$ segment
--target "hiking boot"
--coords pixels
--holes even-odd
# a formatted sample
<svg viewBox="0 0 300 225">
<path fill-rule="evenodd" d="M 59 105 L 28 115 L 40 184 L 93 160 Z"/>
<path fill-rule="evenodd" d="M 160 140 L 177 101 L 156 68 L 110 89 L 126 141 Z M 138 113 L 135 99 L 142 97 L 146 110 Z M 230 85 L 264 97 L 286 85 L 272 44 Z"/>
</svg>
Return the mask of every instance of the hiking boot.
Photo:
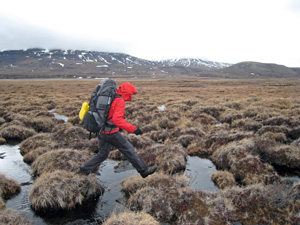
<svg viewBox="0 0 300 225">
<path fill-rule="evenodd" d="M 145 178 L 149 175 L 153 174 L 157 169 L 157 165 L 154 165 L 149 167 L 144 171 L 139 174 L 144 178 Z"/>
<path fill-rule="evenodd" d="M 88 175 L 90 174 L 91 173 L 85 170 L 84 171 L 81 167 L 77 170 L 76 174 L 87 175 Z"/>
</svg>

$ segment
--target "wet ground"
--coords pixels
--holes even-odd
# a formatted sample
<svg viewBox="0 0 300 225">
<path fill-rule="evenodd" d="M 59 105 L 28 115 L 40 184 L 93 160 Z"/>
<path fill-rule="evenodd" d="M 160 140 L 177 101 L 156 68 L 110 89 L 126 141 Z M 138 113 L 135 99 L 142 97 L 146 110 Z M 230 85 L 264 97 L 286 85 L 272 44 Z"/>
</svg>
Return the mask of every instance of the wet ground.
<svg viewBox="0 0 300 225">
<path fill-rule="evenodd" d="M 68 213 L 63 213 L 63 215 L 48 213 L 44 215 L 37 215 L 31 208 L 28 198 L 28 194 L 33 184 L 22 186 L 22 191 L 17 195 L 13 197 L 6 202 L 6 207 L 15 209 L 24 213 L 29 219 L 33 220 L 38 224 L 99 224 L 109 216 L 115 210 L 122 210 L 125 204 L 125 199 L 120 191 L 121 181 L 129 177 L 133 174 L 137 174 L 136 170 L 126 161 L 122 162 L 117 169 L 114 169 L 115 164 L 119 162 L 107 159 L 102 165 L 97 176 L 100 182 L 105 188 L 105 193 L 95 202 L 90 203 L 84 208 L 80 208 Z M 0 145 L 0 153 L 6 152 L 6 157 L 0 161 L 0 171 L 5 174 L 8 178 L 12 178 L 20 183 L 29 182 L 33 183 L 34 182 L 30 174 L 30 166 L 23 162 L 23 158 L 19 151 L 19 144 L 15 145 Z M 216 169 L 210 160 L 198 158 L 199 157 L 189 157 L 187 168 L 185 174 L 191 178 L 190 183 L 191 188 L 199 190 L 218 190 L 211 180 L 211 175 Z"/>
<path fill-rule="evenodd" d="M 20 183 L 32 183 L 22 186 L 21 192 L 17 195 L 6 201 L 6 208 L 12 208 L 24 214 L 24 216 L 40 225 L 60 225 L 101 224 L 114 211 L 122 211 L 126 204 L 126 200 L 120 191 L 122 181 L 134 174 L 138 174 L 131 164 L 126 161 L 120 163 L 113 160 L 106 160 L 100 167 L 98 178 L 105 191 L 103 195 L 97 199 L 86 204 L 82 207 L 76 209 L 69 212 L 40 214 L 37 214 L 31 209 L 28 197 L 31 188 L 34 181 L 30 172 L 30 166 L 24 162 L 19 150 L 19 144 L 14 143 L 0 146 L 0 154 L 5 152 L 6 157 L 0 160 L 0 171 L 8 177 L 13 179 Z M 197 157 L 189 157 L 187 159 L 187 166 L 184 174 L 190 178 L 189 187 L 195 190 L 210 191 L 217 191 L 218 189 L 211 180 L 211 174 L 217 170 L 214 165 L 210 160 Z M 299 181 L 300 178 L 294 174 L 283 173 L 282 176 L 286 176 L 290 179 Z M 55 117 L 66 122 L 68 117 L 54 113 Z M 118 169 L 114 169 L 114 166 L 119 163 Z M 54 109 L 49 112 L 53 112 Z"/>
</svg>

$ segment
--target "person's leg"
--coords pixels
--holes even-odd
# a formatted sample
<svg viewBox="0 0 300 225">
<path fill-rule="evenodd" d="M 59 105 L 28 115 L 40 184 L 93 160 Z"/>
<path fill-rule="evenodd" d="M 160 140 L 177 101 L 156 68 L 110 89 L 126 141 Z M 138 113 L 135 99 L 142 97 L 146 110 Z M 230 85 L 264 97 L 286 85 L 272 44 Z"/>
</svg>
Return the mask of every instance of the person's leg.
<svg viewBox="0 0 300 225">
<path fill-rule="evenodd" d="M 108 158 L 108 155 L 111 149 L 111 147 L 106 141 L 99 138 L 98 139 L 98 153 L 88 160 L 85 164 L 80 167 L 80 172 L 84 174 L 88 174 L 93 172 L 99 167 L 102 162 Z"/>
<path fill-rule="evenodd" d="M 141 173 L 147 169 L 148 167 L 147 163 L 137 155 L 134 148 L 131 143 L 128 142 L 127 139 L 124 138 L 120 132 L 118 132 L 108 135 L 106 135 L 106 141 L 110 144 L 115 147 L 122 153 L 123 153 L 128 160 L 135 168 L 139 173 Z"/>
</svg>

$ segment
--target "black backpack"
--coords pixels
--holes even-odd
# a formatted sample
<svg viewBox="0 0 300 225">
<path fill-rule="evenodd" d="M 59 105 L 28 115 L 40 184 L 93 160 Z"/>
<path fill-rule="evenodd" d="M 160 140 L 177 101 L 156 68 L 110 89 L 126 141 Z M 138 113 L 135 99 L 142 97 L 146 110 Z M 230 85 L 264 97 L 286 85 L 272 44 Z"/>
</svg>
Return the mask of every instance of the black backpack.
<svg viewBox="0 0 300 225">
<path fill-rule="evenodd" d="M 115 126 L 112 122 L 108 122 L 108 115 L 110 108 L 111 104 L 115 98 L 116 96 L 117 98 L 116 92 L 117 90 L 115 81 L 111 79 L 103 79 L 97 87 L 93 92 L 91 97 L 90 104 L 89 112 L 84 116 L 83 122 L 83 126 L 86 130 L 90 131 L 90 135 L 91 137 L 91 133 L 97 133 L 101 131 L 101 130 L 105 130 L 107 126 L 108 127 L 112 130 Z"/>
</svg>

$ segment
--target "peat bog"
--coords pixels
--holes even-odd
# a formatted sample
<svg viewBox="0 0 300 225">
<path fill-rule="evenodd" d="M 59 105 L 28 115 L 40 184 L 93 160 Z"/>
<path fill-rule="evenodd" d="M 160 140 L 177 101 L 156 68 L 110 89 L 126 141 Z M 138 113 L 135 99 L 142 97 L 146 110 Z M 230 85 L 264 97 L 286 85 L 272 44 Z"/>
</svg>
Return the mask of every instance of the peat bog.
<svg viewBox="0 0 300 225">
<path fill-rule="evenodd" d="M 149 164 L 158 164 L 158 172 L 144 179 L 135 174 L 121 181 L 121 191 L 124 197 L 124 209 L 93 223 L 114 224 L 125 224 L 129 221 L 142 221 L 142 224 L 223 224 L 236 222 L 243 224 L 300 224 L 300 185 L 299 181 L 300 161 L 300 79 L 266 79 L 264 80 L 130 80 L 136 87 L 139 92 L 130 103 L 126 105 L 126 119 L 140 128 L 145 133 L 141 136 L 124 133 L 141 157 Z M 38 214 L 53 212 L 74 212 L 79 207 L 90 205 L 109 190 L 109 186 L 104 185 L 97 173 L 86 176 L 76 174 L 77 168 L 97 150 L 97 138 L 88 140 L 88 133 L 81 126 L 78 115 L 82 102 L 88 101 L 93 90 L 99 81 L 95 80 L 5 80 L 1 82 L 0 143 L 4 145 L 12 141 L 18 141 L 23 160 L 31 171 L 30 179 L 32 183 L 29 187 L 23 186 L 2 172 L 0 186 L 0 222 L 18 224 L 35 224 L 17 211 L 6 206 L 6 202 L 25 188 L 28 188 L 29 203 L 34 211 Z M 211 179 L 219 189 L 207 190 L 198 190 L 190 184 L 194 178 L 188 178 L 188 162 L 197 157 L 209 160 L 208 167 L 215 167 Z M 112 150 L 109 157 L 113 160 L 125 160 L 117 150 Z M 52 110 L 58 114 L 68 116 L 67 122 L 54 117 Z M 289 173 L 293 173 L 292 178 L 284 176 Z M 123 80 L 116 80 L 117 84 L 122 84 Z"/>
</svg>

